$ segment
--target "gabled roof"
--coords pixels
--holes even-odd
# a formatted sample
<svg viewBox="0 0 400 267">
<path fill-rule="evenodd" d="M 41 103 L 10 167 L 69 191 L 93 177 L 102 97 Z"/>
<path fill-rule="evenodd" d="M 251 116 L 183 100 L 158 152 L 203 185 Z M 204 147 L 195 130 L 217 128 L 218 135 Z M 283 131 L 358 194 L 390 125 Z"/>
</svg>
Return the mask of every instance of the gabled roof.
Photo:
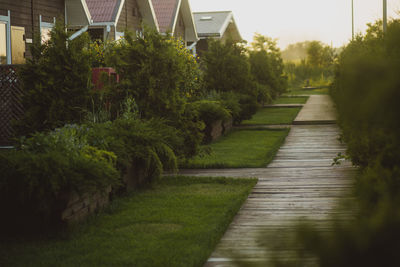
<svg viewBox="0 0 400 267">
<path fill-rule="evenodd" d="M 181 10 L 182 17 L 186 28 L 185 36 L 186 34 L 186 41 L 190 41 L 194 42 L 198 40 L 198 38 L 195 26 L 192 12 L 188 0 L 152 0 L 153 5 L 161 33 L 171 32 L 174 37 L 178 17 Z"/>
<path fill-rule="evenodd" d="M 222 38 L 228 32 L 230 36 L 234 41 L 241 41 L 242 38 L 238 29 L 235 21 L 233 17 L 233 13 L 230 11 L 217 11 L 213 12 L 193 12 L 197 33 L 200 38 L 208 38 L 212 37 L 217 38 Z"/>
<path fill-rule="evenodd" d="M 159 23 L 158 23 L 154 8 L 151 0 L 137 0 L 137 3 L 141 12 L 143 21 L 145 24 L 151 27 L 155 27 L 159 32 Z"/>
<path fill-rule="evenodd" d="M 105 22 L 116 22 L 118 18 L 117 19 L 118 14 L 124 3 L 124 0 L 86 0 L 87 5 L 88 7 L 94 23 Z"/>
<path fill-rule="evenodd" d="M 99 24 L 106 23 L 112 23 L 117 24 L 120 15 L 125 2 L 130 0 L 86 0 L 87 5 L 89 10 L 92 17 L 93 23 Z M 157 19 L 155 14 L 151 0 L 137 0 L 140 11 L 144 23 L 149 26 L 154 27 L 159 31 Z"/>
<path fill-rule="evenodd" d="M 66 18 L 68 26 L 76 27 L 80 26 L 84 26 L 88 25 L 92 23 L 92 18 L 85 0 L 66 0 L 65 2 L 66 14 Z"/>
<path fill-rule="evenodd" d="M 159 25 L 160 32 L 164 33 L 168 31 L 172 31 L 173 23 L 178 10 L 178 4 L 181 0 L 152 0 L 153 5 Z"/>
</svg>

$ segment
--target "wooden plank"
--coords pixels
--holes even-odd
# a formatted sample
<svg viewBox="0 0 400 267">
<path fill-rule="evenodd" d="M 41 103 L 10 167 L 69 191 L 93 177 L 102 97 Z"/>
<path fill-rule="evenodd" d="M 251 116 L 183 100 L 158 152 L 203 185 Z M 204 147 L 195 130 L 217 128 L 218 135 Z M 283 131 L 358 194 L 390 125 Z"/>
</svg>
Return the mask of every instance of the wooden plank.
<svg viewBox="0 0 400 267">
<path fill-rule="evenodd" d="M 332 215 L 338 216 L 343 219 L 348 220 L 352 218 L 351 210 L 345 212 L 334 208 L 340 200 L 349 199 L 353 183 L 352 176 L 356 173 L 357 169 L 347 162 L 340 166 L 330 166 L 338 152 L 345 153 L 346 147 L 338 141 L 339 129 L 335 126 L 312 126 L 293 126 L 285 142 L 268 168 L 258 169 L 223 170 L 209 170 L 205 171 L 207 175 L 214 173 L 220 176 L 232 176 L 241 177 L 249 175 L 258 177 L 259 181 L 235 218 L 214 252 L 205 266 L 233 266 L 232 257 L 246 261 L 268 261 L 268 255 L 272 253 L 264 246 L 260 245 L 260 239 L 268 237 L 266 233 L 273 234 L 294 231 L 291 223 L 301 218 L 311 219 L 316 228 L 331 232 Z M 276 257 L 287 260 L 291 259 L 295 248 L 291 247 Z"/>
</svg>

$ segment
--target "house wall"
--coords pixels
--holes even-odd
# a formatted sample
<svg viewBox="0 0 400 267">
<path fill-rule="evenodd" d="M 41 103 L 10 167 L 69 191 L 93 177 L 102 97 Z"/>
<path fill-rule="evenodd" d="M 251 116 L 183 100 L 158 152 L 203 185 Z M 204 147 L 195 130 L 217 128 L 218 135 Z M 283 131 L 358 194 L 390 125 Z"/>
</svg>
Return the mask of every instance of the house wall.
<svg viewBox="0 0 400 267">
<path fill-rule="evenodd" d="M 120 32 L 124 32 L 127 30 L 134 33 L 138 30 L 141 30 L 142 15 L 141 15 L 139 7 L 136 0 L 126 0 L 121 12 L 117 25 L 117 31 Z"/>
<path fill-rule="evenodd" d="M 208 49 L 208 39 L 200 39 L 197 44 L 196 47 L 196 51 L 198 56 L 201 57 L 205 51 L 206 52 Z"/>
<path fill-rule="evenodd" d="M 181 39 L 186 40 L 185 31 L 186 28 L 185 27 L 184 21 L 182 16 L 181 11 L 180 11 L 178 16 L 175 28 L 175 32 L 174 36 L 177 38 L 183 38 Z"/>
<path fill-rule="evenodd" d="M 223 43 L 227 43 L 225 42 L 229 40 L 240 41 L 236 39 L 235 38 L 235 33 L 236 29 L 234 24 L 232 23 L 230 23 L 221 39 L 219 40 Z"/>
<path fill-rule="evenodd" d="M 10 10 L 11 14 L 11 26 L 15 26 L 24 27 L 25 31 L 25 39 L 34 39 L 39 32 L 39 15 L 42 15 L 42 22 L 53 22 L 53 17 L 65 19 L 64 18 L 65 7 L 64 0 L 0 0 L 0 15 L 7 16 L 7 11 Z M 26 57 L 30 57 L 30 53 L 29 44 L 26 44 Z"/>
</svg>

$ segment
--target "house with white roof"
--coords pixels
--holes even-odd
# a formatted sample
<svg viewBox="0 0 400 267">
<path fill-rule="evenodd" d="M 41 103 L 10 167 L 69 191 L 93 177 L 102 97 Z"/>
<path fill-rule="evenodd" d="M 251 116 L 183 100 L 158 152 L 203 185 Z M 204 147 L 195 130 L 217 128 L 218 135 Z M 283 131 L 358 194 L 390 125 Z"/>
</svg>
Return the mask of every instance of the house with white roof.
<svg viewBox="0 0 400 267">
<path fill-rule="evenodd" d="M 208 49 L 207 39 L 216 39 L 225 42 L 229 39 L 235 42 L 239 42 L 243 40 L 241 36 L 234 18 L 232 11 L 215 11 L 213 12 L 194 12 L 193 14 L 195 22 L 197 34 L 200 39 L 197 45 L 197 52 L 200 54 Z"/>
</svg>

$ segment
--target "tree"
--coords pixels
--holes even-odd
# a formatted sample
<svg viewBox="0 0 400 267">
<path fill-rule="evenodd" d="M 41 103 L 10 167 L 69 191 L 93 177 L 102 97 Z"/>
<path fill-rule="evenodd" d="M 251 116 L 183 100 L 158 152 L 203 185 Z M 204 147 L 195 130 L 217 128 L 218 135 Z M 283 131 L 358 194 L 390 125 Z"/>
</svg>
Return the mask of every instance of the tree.
<svg viewBox="0 0 400 267">
<path fill-rule="evenodd" d="M 293 44 L 289 44 L 286 48 L 286 49 L 282 51 L 282 59 L 285 61 L 297 61 L 306 59 L 307 55 L 307 48 L 310 42 L 311 41 L 303 41 L 305 42 L 300 42 Z"/>
<path fill-rule="evenodd" d="M 139 36 L 134 36 L 130 33 L 126 34 L 124 39 L 115 47 L 113 52 L 108 59 L 120 75 L 121 85 L 125 91 L 135 98 L 137 104 L 142 117 L 147 118 L 160 117 L 173 120 L 183 114 L 185 103 L 199 90 L 199 68 L 195 58 L 184 46 L 182 42 L 170 36 L 165 36 L 152 29 L 146 29 L 143 35 Z"/>
<path fill-rule="evenodd" d="M 203 54 L 202 61 L 202 66 L 204 73 L 204 90 L 206 94 L 214 91 L 222 95 L 222 102 L 225 103 L 230 110 L 235 123 L 239 123 L 245 119 L 250 119 L 252 115 L 258 110 L 257 95 L 257 88 L 252 79 L 250 71 L 250 66 L 247 54 L 247 50 L 242 43 L 235 43 L 231 41 L 224 43 L 214 40 L 209 40 L 209 50 Z M 239 103 L 239 107 L 235 103 Z"/>
<path fill-rule="evenodd" d="M 274 98 L 285 91 L 287 87 L 287 78 L 283 72 L 284 67 L 279 48 L 277 46 L 276 41 L 268 37 L 256 34 L 254 40 L 251 44 L 251 48 L 249 52 L 249 56 L 250 68 L 253 78 L 258 85 L 259 91 L 259 99 L 263 102 L 268 101 L 268 94 Z"/>
<path fill-rule="evenodd" d="M 251 84 L 250 67 L 246 53 L 247 51 L 242 44 L 239 44 L 229 41 L 224 44 L 218 41 L 209 40 L 209 48 L 207 52 L 205 52 L 202 58 L 202 62 L 204 70 L 204 78 L 206 90 L 210 91 L 215 90 L 221 92 L 229 92 L 231 91 L 239 93 L 249 93 L 251 90 Z"/>
<path fill-rule="evenodd" d="M 310 65 L 314 67 L 327 67 L 333 63 L 334 59 L 334 51 L 331 47 L 327 46 L 324 46 L 321 42 L 317 41 L 313 41 L 311 42 L 310 42 L 307 48 L 307 60 Z"/>
<path fill-rule="evenodd" d="M 16 128 L 19 135 L 26 135 L 38 131 L 53 129 L 62 126 L 67 123 L 75 123 L 80 122 L 85 113 L 90 95 L 91 62 L 89 53 L 87 48 L 89 41 L 88 35 L 84 34 L 71 41 L 68 40 L 70 34 L 68 34 L 62 21 L 58 21 L 51 33 L 51 37 L 48 42 L 41 44 L 40 40 L 36 38 L 32 48 L 32 58 L 28 60 L 26 65 L 22 66 L 20 73 L 20 77 L 22 81 L 24 93 L 22 100 L 25 111 L 24 115 L 16 124 Z"/>
<path fill-rule="evenodd" d="M 187 50 L 182 41 L 167 35 L 162 35 L 152 29 L 145 29 L 143 35 L 134 36 L 130 33 L 125 33 L 125 38 L 115 45 L 111 54 L 107 56 L 106 62 L 110 62 L 120 76 L 120 83 L 116 89 L 123 95 L 129 95 L 134 98 L 137 105 L 142 119 L 162 118 L 168 125 L 178 129 L 178 134 L 184 141 L 180 147 L 174 147 L 174 151 L 177 155 L 189 157 L 195 155 L 202 138 L 201 130 L 203 126 L 196 116 L 190 103 L 200 88 L 200 69 L 194 56 Z"/>
</svg>

